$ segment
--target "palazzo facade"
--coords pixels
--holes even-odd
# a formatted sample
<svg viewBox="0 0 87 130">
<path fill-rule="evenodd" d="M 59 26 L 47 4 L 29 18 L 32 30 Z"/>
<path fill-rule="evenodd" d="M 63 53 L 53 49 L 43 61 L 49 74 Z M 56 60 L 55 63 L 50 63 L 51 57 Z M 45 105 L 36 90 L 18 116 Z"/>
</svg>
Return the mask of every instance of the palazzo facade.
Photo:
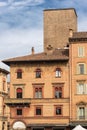
<svg viewBox="0 0 87 130">
<path fill-rule="evenodd" d="M 70 130 L 77 125 L 80 124 L 86 128 L 87 126 L 87 99 L 86 101 L 87 95 L 87 51 L 86 53 L 87 45 L 87 32 L 77 32 L 77 15 L 75 9 L 71 8 L 67 9 L 49 10 L 44 10 L 44 52 L 35 54 L 33 47 L 30 55 L 22 56 L 4 60 L 2 61 L 10 67 L 10 92 L 9 97 L 5 98 L 5 103 L 10 109 L 10 114 L 9 129 L 18 130 L 56 130 Z"/>
</svg>

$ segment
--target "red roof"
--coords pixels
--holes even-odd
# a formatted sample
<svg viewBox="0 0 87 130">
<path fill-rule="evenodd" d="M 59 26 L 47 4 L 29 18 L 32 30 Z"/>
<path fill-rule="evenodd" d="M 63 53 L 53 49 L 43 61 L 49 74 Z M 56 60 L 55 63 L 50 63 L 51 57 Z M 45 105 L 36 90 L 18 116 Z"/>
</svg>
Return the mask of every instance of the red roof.
<svg viewBox="0 0 87 130">
<path fill-rule="evenodd" d="M 21 62 L 36 62 L 40 61 L 38 62 L 43 61 L 64 61 L 69 59 L 69 49 L 55 49 L 57 50 L 53 51 L 53 53 L 45 53 L 45 52 L 34 54 L 24 56 L 18 57 L 16 57 L 8 59 L 1 61 L 8 65 L 10 65 L 10 63 Z"/>
</svg>

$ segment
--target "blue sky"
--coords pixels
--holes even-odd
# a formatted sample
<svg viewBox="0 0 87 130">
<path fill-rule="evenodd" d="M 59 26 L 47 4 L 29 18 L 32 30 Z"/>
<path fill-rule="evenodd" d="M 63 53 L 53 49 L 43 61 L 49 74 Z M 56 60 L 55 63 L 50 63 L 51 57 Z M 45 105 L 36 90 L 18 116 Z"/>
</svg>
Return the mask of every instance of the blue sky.
<svg viewBox="0 0 87 130">
<path fill-rule="evenodd" d="M 32 46 L 35 47 L 35 53 L 43 51 L 43 10 L 46 9 L 51 9 L 70 8 L 75 8 L 78 16 L 78 31 L 87 31 L 87 0 L 0 0 L 0 60 L 8 59 L 8 58 L 25 55 L 30 54 Z"/>
</svg>

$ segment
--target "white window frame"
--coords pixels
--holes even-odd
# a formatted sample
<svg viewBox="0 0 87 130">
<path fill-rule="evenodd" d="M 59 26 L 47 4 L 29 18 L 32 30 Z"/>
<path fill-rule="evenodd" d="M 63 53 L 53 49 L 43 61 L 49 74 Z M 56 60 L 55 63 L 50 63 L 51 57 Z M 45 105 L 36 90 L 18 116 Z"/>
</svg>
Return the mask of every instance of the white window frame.
<svg viewBox="0 0 87 130">
<path fill-rule="evenodd" d="M 82 105 L 83 106 L 78 106 L 77 111 L 77 118 L 80 120 L 85 120 L 86 118 L 86 107 Z"/>
<path fill-rule="evenodd" d="M 85 94 L 85 83 L 81 82 L 77 83 L 77 94 Z"/>
</svg>

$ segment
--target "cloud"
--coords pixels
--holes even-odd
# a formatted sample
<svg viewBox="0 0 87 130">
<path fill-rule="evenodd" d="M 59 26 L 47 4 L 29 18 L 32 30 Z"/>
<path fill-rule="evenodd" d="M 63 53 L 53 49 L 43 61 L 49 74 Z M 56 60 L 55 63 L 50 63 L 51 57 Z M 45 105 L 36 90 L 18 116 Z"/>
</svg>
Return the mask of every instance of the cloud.
<svg viewBox="0 0 87 130">
<path fill-rule="evenodd" d="M 0 1 L 0 6 L 4 7 L 5 6 L 12 7 L 10 6 L 14 7 L 25 6 L 34 6 L 39 5 L 44 3 L 44 0 L 3 0 L 5 1 Z"/>
<path fill-rule="evenodd" d="M 5 2 L 0 2 L 0 7 L 6 6 L 8 4 Z"/>
<path fill-rule="evenodd" d="M 83 3 L 82 0 L 0 0 L 0 44 L 1 42 L 0 51 L 0 59 L 10 58 L 12 57 L 24 55 L 32 53 L 31 52 L 31 47 L 34 46 L 36 52 L 39 52 L 43 50 L 43 10 L 46 9 L 52 8 L 56 9 L 65 8 L 75 8 L 78 16 L 78 27 L 80 31 L 83 30 L 87 30 L 87 26 L 86 28 L 87 22 L 86 14 L 87 10 L 87 0 L 83 0 Z"/>
<path fill-rule="evenodd" d="M 16 7 L 17 6 L 27 6 L 25 5 L 29 6 L 33 6 L 36 5 L 34 6 L 39 5 L 45 2 L 43 1 L 45 0 L 23 0 L 19 1 L 21 0 L 17 1 L 19 0 L 16 1 L 11 4 Z"/>
<path fill-rule="evenodd" d="M 36 52 L 41 52 L 43 48 L 43 34 L 42 30 L 36 29 L 32 30 L 28 31 L 30 30 L 8 30 L 4 32 L 0 33 L 0 43 L 3 43 L 1 47 L 0 48 L 0 59 L 9 58 L 7 57 L 12 57 L 20 55 L 24 55 L 32 53 L 31 52 L 32 45 L 34 47 L 35 47 Z"/>
</svg>

